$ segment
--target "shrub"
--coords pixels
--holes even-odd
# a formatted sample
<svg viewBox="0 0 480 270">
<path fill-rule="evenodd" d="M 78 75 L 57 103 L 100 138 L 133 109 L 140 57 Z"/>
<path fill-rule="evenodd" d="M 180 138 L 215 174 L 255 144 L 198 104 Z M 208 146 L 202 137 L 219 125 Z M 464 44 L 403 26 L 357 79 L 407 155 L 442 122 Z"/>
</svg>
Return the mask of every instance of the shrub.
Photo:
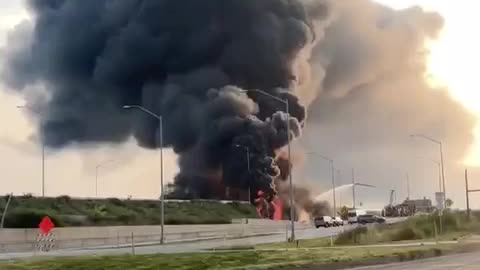
<svg viewBox="0 0 480 270">
<path fill-rule="evenodd" d="M 358 227 L 354 229 L 349 231 L 346 231 L 338 235 L 336 241 L 335 239 L 335 244 L 341 245 L 350 244 L 356 244 L 360 243 L 360 240 L 362 236 L 367 234 L 368 230 L 367 227 Z"/>
<path fill-rule="evenodd" d="M 130 225 L 135 224 L 136 219 L 137 221 L 137 216 L 134 214 L 122 214 L 117 217 L 117 219 L 118 221 L 122 223 L 120 224 Z"/>
<path fill-rule="evenodd" d="M 38 226 L 44 217 L 47 216 L 52 220 L 56 227 L 63 227 L 63 223 L 60 219 L 55 216 L 48 213 L 34 210 L 22 209 L 13 211 L 7 215 L 5 221 L 5 225 L 4 223 L 5 228 L 38 228 Z"/>
<path fill-rule="evenodd" d="M 108 201 L 109 203 L 114 205 L 117 206 L 124 207 L 126 206 L 125 202 L 117 198 L 109 198 Z"/>
<path fill-rule="evenodd" d="M 422 237 L 422 235 L 420 234 L 412 228 L 408 227 L 406 227 L 396 230 L 391 236 L 391 241 L 401 241 L 410 240 L 421 239 Z"/>
<path fill-rule="evenodd" d="M 58 197 L 57 196 L 56 201 L 61 203 L 70 204 L 71 200 L 71 198 L 70 197 L 66 195 L 63 195 Z"/>
<path fill-rule="evenodd" d="M 441 249 L 435 248 L 433 250 L 435 256 L 440 256 L 444 253 L 443 252 Z"/>
</svg>

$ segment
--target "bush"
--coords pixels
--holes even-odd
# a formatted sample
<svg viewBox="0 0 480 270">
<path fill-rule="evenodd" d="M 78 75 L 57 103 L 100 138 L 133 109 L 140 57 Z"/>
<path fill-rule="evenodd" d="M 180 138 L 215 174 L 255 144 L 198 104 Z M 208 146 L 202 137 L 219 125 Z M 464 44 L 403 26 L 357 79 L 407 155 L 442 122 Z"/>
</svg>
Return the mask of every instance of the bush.
<svg viewBox="0 0 480 270">
<path fill-rule="evenodd" d="M 63 195 L 56 198 L 56 200 L 57 202 L 66 204 L 70 204 L 72 200 L 71 199 L 70 197 L 66 195 Z"/>
<path fill-rule="evenodd" d="M 121 200 L 117 198 L 109 198 L 108 201 L 108 203 L 113 204 L 113 205 L 122 207 L 126 206 L 125 202 L 124 202 Z"/>
<path fill-rule="evenodd" d="M 122 214 L 118 216 L 117 219 L 121 224 L 130 225 L 135 224 L 136 220 L 137 220 L 137 216 L 134 214 Z"/>
<path fill-rule="evenodd" d="M 412 240 L 421 239 L 423 238 L 422 235 L 412 228 L 408 227 L 406 227 L 398 230 L 393 233 L 390 238 L 391 238 L 391 241 L 399 241 Z"/>
<path fill-rule="evenodd" d="M 362 237 L 362 236 L 366 235 L 368 231 L 367 227 L 358 227 L 350 231 L 346 231 L 338 235 L 335 241 L 335 244 L 341 245 L 350 244 L 359 244 Z"/>
<path fill-rule="evenodd" d="M 5 221 L 5 225 L 4 223 L 5 228 L 38 228 L 38 226 L 44 217 L 47 216 L 52 220 L 56 227 L 63 227 L 63 223 L 60 219 L 53 215 L 49 214 L 45 212 L 38 211 L 25 209 L 20 209 L 22 210 L 17 210 L 13 211 L 7 215 Z"/>
<path fill-rule="evenodd" d="M 141 201 L 133 200 L 121 200 L 114 198 L 102 200 L 75 199 L 67 196 L 60 196 L 56 198 L 43 198 L 27 196 L 19 197 L 13 197 L 9 208 L 12 215 L 14 210 L 22 209 L 26 209 L 30 214 L 39 212 L 38 217 L 33 221 L 19 221 L 15 223 L 29 223 L 31 225 L 13 224 L 11 217 L 9 221 L 12 226 L 19 227 L 37 227 L 37 222 L 47 214 L 56 218 L 58 224 L 67 226 L 98 225 L 156 225 L 160 224 L 160 201 L 156 200 L 145 200 Z M 214 201 L 199 200 L 192 202 L 165 202 L 165 216 L 167 224 L 226 224 L 231 223 L 231 219 L 236 218 L 256 218 L 256 213 L 255 209 L 251 204 L 236 203 L 224 204 Z M 0 197 L 0 211 L 5 205 L 7 197 Z M 83 216 L 82 220 L 70 219 L 76 216 Z"/>
</svg>

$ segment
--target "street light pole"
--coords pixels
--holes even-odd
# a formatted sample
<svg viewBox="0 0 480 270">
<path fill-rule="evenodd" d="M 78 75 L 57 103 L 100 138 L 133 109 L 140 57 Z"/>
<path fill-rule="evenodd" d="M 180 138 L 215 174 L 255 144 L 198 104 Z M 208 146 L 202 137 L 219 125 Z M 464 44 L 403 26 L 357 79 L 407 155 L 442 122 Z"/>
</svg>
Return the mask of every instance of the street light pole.
<svg viewBox="0 0 480 270">
<path fill-rule="evenodd" d="M 163 117 L 154 113 L 151 111 L 141 106 L 137 105 L 126 105 L 122 107 L 124 108 L 122 109 L 138 109 L 158 119 L 159 123 L 159 141 L 160 147 L 159 145 L 160 157 L 160 178 L 161 192 L 160 196 L 161 206 L 161 231 L 160 244 L 164 245 L 164 219 L 165 213 L 164 208 L 165 210 L 164 199 L 164 186 L 163 171 L 164 173 L 163 166 L 164 168 L 163 159 Z"/>
<path fill-rule="evenodd" d="M 245 146 L 237 144 L 236 143 L 235 147 L 242 148 L 246 150 L 247 156 L 247 170 L 249 174 L 248 183 L 248 199 L 250 203 L 252 202 L 251 197 L 251 186 L 250 163 L 250 151 L 248 146 Z"/>
<path fill-rule="evenodd" d="M 41 144 L 41 149 L 42 161 L 41 159 L 42 167 L 42 189 L 41 191 L 42 197 L 45 197 L 45 145 L 43 141 L 44 140 L 40 140 Z M 33 111 L 31 107 L 24 105 L 20 105 L 22 106 L 17 106 L 17 108 L 22 109 L 29 109 Z"/>
<path fill-rule="evenodd" d="M 440 155 L 440 160 L 441 170 L 443 189 L 443 207 L 446 208 L 446 186 L 445 182 L 444 165 L 443 150 L 443 146 L 442 142 L 427 136 L 423 134 L 413 134 L 409 136 L 412 137 L 419 137 L 427 140 L 437 144 L 439 145 Z"/>
<path fill-rule="evenodd" d="M 445 181 L 444 166 L 443 150 L 443 146 L 441 142 L 438 142 L 440 149 L 441 166 L 442 178 L 443 189 L 444 199 L 444 208 L 447 208 L 446 203 L 447 196 L 446 193 L 446 185 Z"/>
<path fill-rule="evenodd" d="M 438 180 L 439 188 L 439 192 L 442 192 L 442 178 L 441 167 L 441 163 L 435 160 L 427 158 L 422 157 L 418 157 L 416 158 L 425 160 L 430 161 L 435 164 L 437 165 L 438 169 Z"/>
<path fill-rule="evenodd" d="M 42 197 L 45 197 L 45 145 L 42 140 L 41 144 L 42 152 Z"/>
<path fill-rule="evenodd" d="M 282 99 L 266 92 L 261 90 L 255 89 L 251 90 L 245 91 L 242 92 L 249 92 L 247 91 L 257 92 L 264 95 L 274 99 L 284 104 L 286 109 L 287 119 L 287 128 L 288 152 L 289 174 L 289 178 L 290 200 L 290 209 L 291 231 L 291 241 L 295 241 L 295 228 L 294 230 L 295 225 L 294 221 L 295 221 L 294 197 L 293 179 L 291 164 L 291 142 L 290 138 L 291 132 L 290 119 L 289 104 L 288 99 Z"/>
<path fill-rule="evenodd" d="M 294 192 L 293 187 L 292 172 L 291 155 L 291 151 L 290 134 L 291 136 L 290 127 L 290 120 L 289 105 L 288 100 L 285 100 L 286 109 L 287 117 L 287 129 L 288 137 L 287 135 L 288 143 L 288 152 L 289 178 L 290 200 L 290 205 L 291 227 L 291 241 L 293 242 L 295 239 L 294 220 L 295 222 Z"/>
<path fill-rule="evenodd" d="M 329 162 L 330 163 L 331 171 L 331 181 L 332 185 L 333 201 L 333 212 L 335 216 L 336 214 L 336 190 L 335 175 L 334 160 L 326 156 L 312 152 L 310 152 L 306 154 L 312 154 L 317 156 Z"/>
</svg>

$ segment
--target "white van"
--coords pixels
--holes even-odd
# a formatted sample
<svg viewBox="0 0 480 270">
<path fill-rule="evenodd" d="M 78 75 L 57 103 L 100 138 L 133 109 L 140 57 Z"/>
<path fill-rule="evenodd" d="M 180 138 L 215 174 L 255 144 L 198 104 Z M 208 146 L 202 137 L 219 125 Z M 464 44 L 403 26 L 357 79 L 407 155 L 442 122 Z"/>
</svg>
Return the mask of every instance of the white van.
<svg viewBox="0 0 480 270">
<path fill-rule="evenodd" d="M 362 215 L 366 215 L 367 213 L 367 211 L 366 210 L 358 209 L 350 209 L 348 212 L 348 223 L 352 224 L 353 223 L 357 223 L 358 221 L 358 216 Z"/>
<path fill-rule="evenodd" d="M 351 223 L 357 223 L 358 221 L 358 216 L 369 215 L 373 215 L 380 216 L 381 214 L 381 210 L 375 209 L 349 209 L 348 214 L 348 222 Z"/>
<path fill-rule="evenodd" d="M 314 225 L 316 228 L 323 227 L 327 228 L 333 226 L 335 226 L 335 223 L 333 218 L 329 216 L 320 216 L 314 218 Z"/>
</svg>

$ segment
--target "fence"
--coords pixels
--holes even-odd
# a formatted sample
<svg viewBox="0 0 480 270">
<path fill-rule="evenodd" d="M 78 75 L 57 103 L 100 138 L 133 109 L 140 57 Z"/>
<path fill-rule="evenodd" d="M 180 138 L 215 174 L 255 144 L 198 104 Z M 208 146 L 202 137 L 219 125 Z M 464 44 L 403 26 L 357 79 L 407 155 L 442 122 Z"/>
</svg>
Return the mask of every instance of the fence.
<svg viewBox="0 0 480 270">
<path fill-rule="evenodd" d="M 53 230 L 55 237 L 55 244 L 54 249 L 77 249 L 99 247 L 122 247 L 126 245 L 131 245 L 132 241 L 137 245 L 159 244 L 160 240 L 160 226 L 115 226 L 113 227 L 83 227 L 57 228 Z M 271 222 L 265 221 L 249 220 L 248 223 L 245 222 L 237 224 L 215 225 L 171 225 L 165 226 L 165 243 L 185 242 L 211 239 L 244 237 L 256 235 L 281 233 L 285 233 L 286 227 L 285 222 Z M 38 229 L 5 229 L 0 231 L 0 252 L 23 252 L 34 251 L 37 243 Z M 312 228 L 308 225 L 298 224 L 296 229 Z"/>
</svg>

